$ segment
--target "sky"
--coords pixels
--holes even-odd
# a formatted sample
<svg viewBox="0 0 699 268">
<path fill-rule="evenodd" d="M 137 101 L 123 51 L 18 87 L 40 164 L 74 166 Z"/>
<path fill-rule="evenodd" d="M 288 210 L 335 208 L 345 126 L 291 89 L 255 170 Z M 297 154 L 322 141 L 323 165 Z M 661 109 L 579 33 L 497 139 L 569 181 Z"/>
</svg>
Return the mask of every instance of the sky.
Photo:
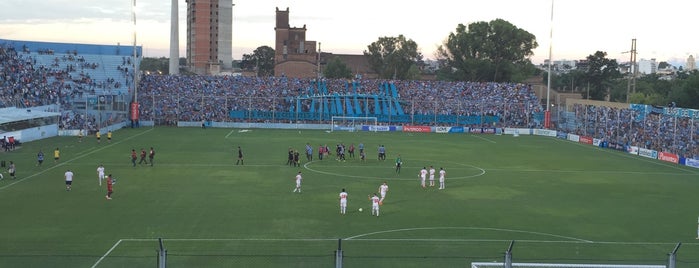
<svg viewBox="0 0 699 268">
<path fill-rule="evenodd" d="M 699 36 L 696 31 L 699 2 L 691 0 L 642 1 L 634 0 L 466 0 L 398 1 L 382 0 L 326 1 L 298 0 L 233 0 L 233 59 L 240 59 L 243 54 L 250 54 L 259 46 L 274 46 L 275 9 L 290 9 L 290 27 L 307 27 L 306 39 L 321 42 L 321 51 L 342 54 L 361 54 L 367 46 L 381 37 L 402 35 L 415 41 L 425 58 L 434 59 L 436 49 L 458 25 L 484 21 L 488 22 L 499 18 L 535 35 L 538 45 L 531 59 L 536 65 L 548 59 L 550 46 L 553 60 L 580 60 L 598 51 L 605 51 L 608 57 L 623 62 L 629 61 L 632 38 L 637 40 L 637 59 L 655 59 L 659 62 L 666 61 L 676 66 L 684 66 L 687 56 L 699 54 Z M 133 44 L 132 0 L 1 0 L 0 5 L 0 39 L 114 45 L 118 43 L 128 45 Z M 167 57 L 169 48 L 170 16 L 170 0 L 136 0 L 136 43 L 144 48 L 144 57 Z M 179 36 L 180 56 L 184 58 L 186 42 L 186 1 L 179 0 Z"/>
</svg>

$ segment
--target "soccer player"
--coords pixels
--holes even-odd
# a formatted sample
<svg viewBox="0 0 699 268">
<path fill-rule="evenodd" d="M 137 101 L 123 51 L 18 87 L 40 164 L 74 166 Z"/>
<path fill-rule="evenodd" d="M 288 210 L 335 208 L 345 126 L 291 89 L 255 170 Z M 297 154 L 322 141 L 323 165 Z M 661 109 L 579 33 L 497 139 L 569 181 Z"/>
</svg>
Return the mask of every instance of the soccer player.
<svg viewBox="0 0 699 268">
<path fill-rule="evenodd" d="M 321 145 L 319 145 L 318 150 L 318 158 L 319 160 L 323 160 L 324 152 L 325 147 Z"/>
<path fill-rule="evenodd" d="M 74 173 L 70 170 L 67 170 L 64 174 L 66 187 L 66 191 L 70 191 L 71 190 Z"/>
<path fill-rule="evenodd" d="M 150 146 L 149 157 L 150 166 L 153 166 L 153 161 L 155 154 L 154 148 Z"/>
<path fill-rule="evenodd" d="M 15 176 L 16 171 L 16 167 L 12 160 L 11 162 L 10 160 L 9 165 L 8 172 L 12 179 L 16 179 L 16 174 Z"/>
<path fill-rule="evenodd" d="M 313 153 L 313 149 L 310 143 L 307 143 L 305 148 L 306 152 L 307 161 L 312 161 Z"/>
<path fill-rule="evenodd" d="M 135 150 L 136 149 L 132 149 L 131 154 L 131 161 L 133 165 L 134 168 L 136 166 L 137 154 Z"/>
<path fill-rule="evenodd" d="M 378 149 L 378 160 L 385 160 L 385 149 L 384 145 L 380 145 Z"/>
<path fill-rule="evenodd" d="M 142 148 L 140 152 L 140 159 L 139 164 L 141 164 L 145 162 L 147 165 L 148 163 L 146 159 L 146 156 L 147 154 L 144 148 Z"/>
<path fill-rule="evenodd" d="M 347 201 L 347 197 L 348 195 L 344 188 L 343 188 L 340 194 L 339 193 L 340 207 L 340 214 L 346 214 Z"/>
<path fill-rule="evenodd" d="M 104 197 L 108 200 L 110 200 L 112 199 L 111 196 L 113 193 L 113 186 L 114 180 L 113 182 L 112 174 L 109 174 L 107 177 L 106 183 L 107 185 L 107 195 Z"/>
<path fill-rule="evenodd" d="M 440 166 L 439 177 L 439 185 L 440 183 L 439 189 L 445 189 L 445 179 L 446 171 L 441 167 Z"/>
<path fill-rule="evenodd" d="M 102 182 L 105 178 L 105 169 L 103 165 L 101 164 L 97 167 L 98 181 L 100 187 Z"/>
<path fill-rule="evenodd" d="M 397 174 L 401 174 L 400 173 L 402 162 L 400 155 L 399 153 L 396 160 L 396 169 L 395 171 Z"/>
<path fill-rule="evenodd" d="M 379 215 L 379 206 L 380 198 L 378 197 L 376 193 L 374 193 L 372 197 L 372 195 L 369 196 L 369 200 L 371 201 L 372 205 L 372 209 L 371 213 L 372 217 L 374 215 L 378 217 Z"/>
<path fill-rule="evenodd" d="M 384 200 L 389 187 L 388 188 L 387 182 L 384 181 L 382 185 L 380 185 L 379 190 L 380 196 L 379 205 L 382 205 L 383 201 Z"/>
<path fill-rule="evenodd" d="M 243 155 L 242 150 L 240 146 L 238 146 L 238 159 L 236 163 L 237 166 L 240 162 L 241 165 L 245 165 L 243 163 Z"/>
<path fill-rule="evenodd" d="M 98 144 L 99 143 L 101 142 L 101 134 L 99 129 L 98 129 L 95 134 Z"/>
<path fill-rule="evenodd" d="M 107 135 L 108 142 L 111 142 L 112 136 L 112 131 L 110 130 L 108 130 Z"/>
<path fill-rule="evenodd" d="M 302 173 L 300 170 L 297 175 L 295 177 L 296 186 L 293 192 L 296 192 L 301 193 L 301 189 L 302 177 Z"/>
<path fill-rule="evenodd" d="M 427 170 L 424 166 L 423 169 L 421 169 L 419 176 L 421 180 L 421 184 L 422 188 L 425 188 L 426 186 L 425 181 L 426 183 Z"/>
<path fill-rule="evenodd" d="M 288 154 L 288 158 L 287 165 L 292 166 L 294 166 L 293 162 L 294 160 L 294 150 L 290 147 L 289 146 Z"/>
<path fill-rule="evenodd" d="M 37 155 L 37 166 L 41 166 L 44 160 L 44 155 L 42 151 L 40 150 Z"/>
<path fill-rule="evenodd" d="M 360 154 L 360 159 L 363 163 L 365 160 L 366 155 L 365 152 L 361 151 Z"/>
<path fill-rule="evenodd" d="M 364 152 L 364 145 L 363 143 L 359 143 L 358 147 L 360 154 Z"/>
<path fill-rule="evenodd" d="M 54 161 L 55 163 L 59 161 L 60 157 L 60 152 L 58 146 L 54 151 Z"/>
<path fill-rule="evenodd" d="M 78 133 L 79 141 L 80 142 L 82 142 L 83 136 L 83 131 L 81 128 Z"/>
<path fill-rule="evenodd" d="M 293 163 L 294 167 L 296 167 L 300 166 L 300 162 L 299 157 L 300 159 L 300 152 L 299 154 L 298 150 L 295 150 L 293 154 Z"/>
<path fill-rule="evenodd" d="M 435 185 L 435 174 L 436 172 L 433 166 L 430 166 L 429 173 L 429 185 L 430 187 L 434 187 Z"/>
<path fill-rule="evenodd" d="M 355 153 L 354 155 L 355 148 L 353 143 L 352 142 L 348 149 L 349 157 L 351 158 L 355 158 Z"/>
</svg>

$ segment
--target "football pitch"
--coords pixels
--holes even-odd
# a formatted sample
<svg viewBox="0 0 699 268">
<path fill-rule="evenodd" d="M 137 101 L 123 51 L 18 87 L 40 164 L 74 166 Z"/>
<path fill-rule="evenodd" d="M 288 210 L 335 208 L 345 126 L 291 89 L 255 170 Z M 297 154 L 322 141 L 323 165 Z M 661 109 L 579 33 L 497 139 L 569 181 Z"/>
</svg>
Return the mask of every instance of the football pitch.
<svg viewBox="0 0 699 268">
<path fill-rule="evenodd" d="M 158 127 L 117 130 L 111 143 L 103 137 L 99 144 L 94 137 L 57 137 L 23 144 L 18 150 L 0 154 L 0 160 L 16 162 L 18 179 L 10 179 L 6 171 L 0 183 L 0 267 L 156 267 L 158 239 L 162 237 L 169 267 L 334 267 L 335 251 L 341 243 L 345 267 L 470 267 L 471 262 L 500 262 L 512 240 L 514 262 L 638 264 L 667 264 L 667 254 L 681 241 L 677 257 L 678 267 L 699 267 L 699 244 L 696 239 L 699 213 L 699 170 L 549 137 L 526 136 L 419 133 L 329 132 L 318 130 L 207 129 Z M 446 170 L 446 189 L 422 188 L 418 176 L 420 169 L 432 167 Z M 365 145 L 366 161 L 360 161 L 358 150 L 355 157 L 338 162 L 334 153 L 337 143 Z M 106 185 L 98 183 L 96 168 L 101 163 L 117 179 L 112 200 L 105 199 Z M 385 180 L 390 187 L 378 217 L 372 216 L 369 198 Z M 130 151 L 153 148 L 156 152 L 154 165 L 131 164 Z M 348 213 L 340 216 L 338 196 L 343 187 L 348 193 Z M 300 151 L 300 167 L 286 165 L 289 147 Z M 63 174 L 69 169 L 76 173 L 71 191 L 66 191 Z M 319 161 L 317 149 L 321 144 L 329 146 L 333 155 Z M 299 170 L 303 175 L 302 193 L 292 193 Z M 377 161 L 377 147 L 386 146 L 387 160 Z M 308 161 L 304 153 L 307 142 L 314 148 L 313 161 Z M 244 165 L 236 165 L 238 145 L 243 149 Z M 395 172 L 395 159 L 399 153 L 403 162 L 400 174 Z M 42 149 L 47 159 L 37 167 L 36 154 Z M 61 159 L 54 163 L 53 152 L 57 147 L 61 152 Z"/>
</svg>

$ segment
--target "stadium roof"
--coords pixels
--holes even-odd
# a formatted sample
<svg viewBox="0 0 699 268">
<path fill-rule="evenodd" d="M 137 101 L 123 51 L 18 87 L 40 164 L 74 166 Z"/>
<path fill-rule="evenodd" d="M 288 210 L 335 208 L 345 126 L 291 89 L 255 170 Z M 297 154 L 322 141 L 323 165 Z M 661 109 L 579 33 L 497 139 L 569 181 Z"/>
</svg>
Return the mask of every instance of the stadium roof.
<svg viewBox="0 0 699 268">
<path fill-rule="evenodd" d="M 0 108 L 0 124 L 38 118 L 42 118 L 54 116 L 60 116 L 60 113 L 54 112 L 49 112 L 38 110 L 27 109 L 11 108 Z"/>
</svg>

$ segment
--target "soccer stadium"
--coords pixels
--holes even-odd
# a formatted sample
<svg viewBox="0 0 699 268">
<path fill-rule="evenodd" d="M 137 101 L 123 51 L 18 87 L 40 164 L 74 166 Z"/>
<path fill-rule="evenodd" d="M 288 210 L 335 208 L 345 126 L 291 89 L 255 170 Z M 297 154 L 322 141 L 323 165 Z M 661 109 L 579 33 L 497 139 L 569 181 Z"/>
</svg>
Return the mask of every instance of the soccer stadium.
<svg viewBox="0 0 699 268">
<path fill-rule="evenodd" d="M 341 79 L 278 76 L 160 75 L 136 71 L 143 58 L 142 47 L 133 46 L 0 40 L 0 134 L 2 138 L 0 193 L 0 230 L 0 267 L 505 267 L 650 268 L 699 267 L 699 194 L 699 109 L 571 100 L 550 111 L 533 85 L 513 82 L 478 82 L 365 78 Z M 380 204 L 372 197 L 384 191 Z M 340 199 L 346 199 L 346 211 L 340 208 Z"/>
</svg>

